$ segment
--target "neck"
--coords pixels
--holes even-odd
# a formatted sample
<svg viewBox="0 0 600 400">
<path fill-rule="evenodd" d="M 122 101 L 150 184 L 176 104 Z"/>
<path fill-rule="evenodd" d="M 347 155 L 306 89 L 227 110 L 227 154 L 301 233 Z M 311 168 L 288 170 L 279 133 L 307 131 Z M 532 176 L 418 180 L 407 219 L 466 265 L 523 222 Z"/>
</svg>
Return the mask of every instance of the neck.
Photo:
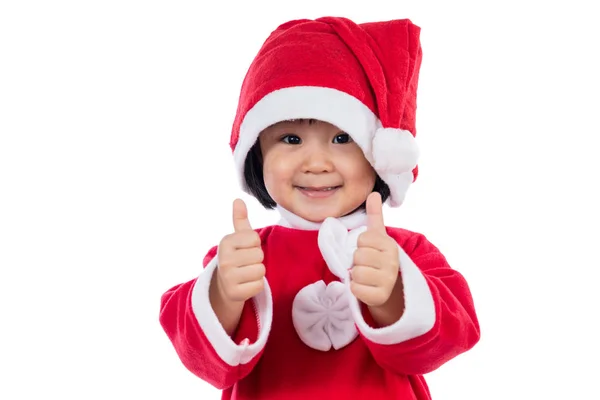
<svg viewBox="0 0 600 400">
<path fill-rule="evenodd" d="M 315 222 L 307 220 L 285 209 L 278 205 L 276 208 L 280 214 L 281 218 L 278 224 L 285 227 L 303 230 L 319 230 L 323 222 Z M 335 219 L 339 221 L 349 230 L 357 228 L 366 225 L 367 217 L 364 210 L 360 209 L 350 214 Z"/>
</svg>

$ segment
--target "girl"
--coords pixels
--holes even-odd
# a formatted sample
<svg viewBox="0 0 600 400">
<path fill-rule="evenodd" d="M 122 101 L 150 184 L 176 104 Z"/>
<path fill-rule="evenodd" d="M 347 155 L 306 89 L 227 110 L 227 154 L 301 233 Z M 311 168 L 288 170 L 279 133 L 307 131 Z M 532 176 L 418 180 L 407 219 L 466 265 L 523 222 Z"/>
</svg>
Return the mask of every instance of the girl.
<svg viewBox="0 0 600 400">
<path fill-rule="evenodd" d="M 243 188 L 268 208 L 277 208 L 282 218 L 278 225 L 255 230 L 249 224 L 245 205 L 240 199 L 233 202 L 233 232 L 208 252 L 200 277 L 172 288 L 162 296 L 160 321 L 184 365 L 200 378 L 223 390 L 223 399 L 304 399 L 308 398 L 383 399 L 431 399 L 423 375 L 473 347 L 479 339 L 479 327 L 467 281 L 448 265 L 443 255 L 423 235 L 383 224 L 382 204 L 399 207 L 410 184 L 417 178 L 417 151 L 415 139 L 416 90 L 421 59 L 419 28 L 406 19 L 358 25 L 340 17 L 286 22 L 271 34 L 254 60 L 243 83 L 230 143 Z"/>
</svg>

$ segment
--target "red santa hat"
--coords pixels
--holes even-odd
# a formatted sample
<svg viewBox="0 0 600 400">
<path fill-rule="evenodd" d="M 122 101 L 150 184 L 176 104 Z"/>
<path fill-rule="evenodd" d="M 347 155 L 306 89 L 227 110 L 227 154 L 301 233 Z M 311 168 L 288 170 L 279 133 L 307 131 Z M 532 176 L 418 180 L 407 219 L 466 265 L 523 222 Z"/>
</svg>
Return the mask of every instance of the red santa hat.
<svg viewBox="0 0 600 400">
<path fill-rule="evenodd" d="M 278 122 L 295 119 L 316 119 L 331 123 L 350 135 L 363 151 L 366 158 L 391 191 L 388 202 L 393 208 L 402 205 L 407 189 L 417 176 L 418 147 L 415 140 L 416 95 L 422 54 L 420 42 L 420 28 L 407 19 L 357 24 L 345 18 L 324 17 L 314 20 L 296 20 L 285 23 L 277 28 L 265 42 L 251 65 L 243 82 L 230 142 L 237 171 L 245 191 L 249 192 L 244 179 L 244 168 L 246 157 L 262 130 Z"/>
</svg>

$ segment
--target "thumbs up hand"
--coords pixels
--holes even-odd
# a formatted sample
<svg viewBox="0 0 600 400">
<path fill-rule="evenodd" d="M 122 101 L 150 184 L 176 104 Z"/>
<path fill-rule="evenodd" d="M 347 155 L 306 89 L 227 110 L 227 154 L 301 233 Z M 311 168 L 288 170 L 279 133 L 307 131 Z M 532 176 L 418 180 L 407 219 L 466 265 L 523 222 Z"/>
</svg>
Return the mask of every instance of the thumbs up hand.
<svg viewBox="0 0 600 400">
<path fill-rule="evenodd" d="M 234 232 L 224 237 L 221 241 L 218 248 L 218 265 L 216 281 L 218 289 L 223 299 L 235 303 L 242 303 L 260 293 L 264 288 L 265 267 L 263 263 L 264 255 L 261 245 L 261 240 L 257 232 L 253 230 L 249 222 L 246 204 L 240 199 L 236 199 L 233 204 L 233 222 Z"/>
<path fill-rule="evenodd" d="M 399 258 L 397 242 L 387 234 L 383 219 L 381 195 L 373 191 L 368 197 L 366 203 L 367 221 L 367 230 L 358 237 L 357 249 L 354 253 L 353 266 L 350 271 L 351 283 L 351 291 L 357 299 L 371 307 L 379 307 L 385 305 L 395 289 L 399 271 Z"/>
</svg>

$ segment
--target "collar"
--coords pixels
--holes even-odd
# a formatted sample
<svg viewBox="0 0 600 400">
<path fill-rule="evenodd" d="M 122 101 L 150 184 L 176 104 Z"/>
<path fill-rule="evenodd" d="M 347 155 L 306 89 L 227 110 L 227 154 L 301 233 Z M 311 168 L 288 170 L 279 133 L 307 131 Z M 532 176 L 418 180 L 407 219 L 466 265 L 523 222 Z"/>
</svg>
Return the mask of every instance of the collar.
<svg viewBox="0 0 600 400">
<path fill-rule="evenodd" d="M 304 230 L 319 230 L 323 222 L 312 222 L 294 214 L 278 205 L 276 208 L 280 214 L 281 218 L 278 223 L 278 225 L 290 228 Z M 334 218 L 349 230 L 350 230 L 367 225 L 367 216 L 364 210 L 358 210 L 351 214 L 338 218 Z"/>
</svg>

